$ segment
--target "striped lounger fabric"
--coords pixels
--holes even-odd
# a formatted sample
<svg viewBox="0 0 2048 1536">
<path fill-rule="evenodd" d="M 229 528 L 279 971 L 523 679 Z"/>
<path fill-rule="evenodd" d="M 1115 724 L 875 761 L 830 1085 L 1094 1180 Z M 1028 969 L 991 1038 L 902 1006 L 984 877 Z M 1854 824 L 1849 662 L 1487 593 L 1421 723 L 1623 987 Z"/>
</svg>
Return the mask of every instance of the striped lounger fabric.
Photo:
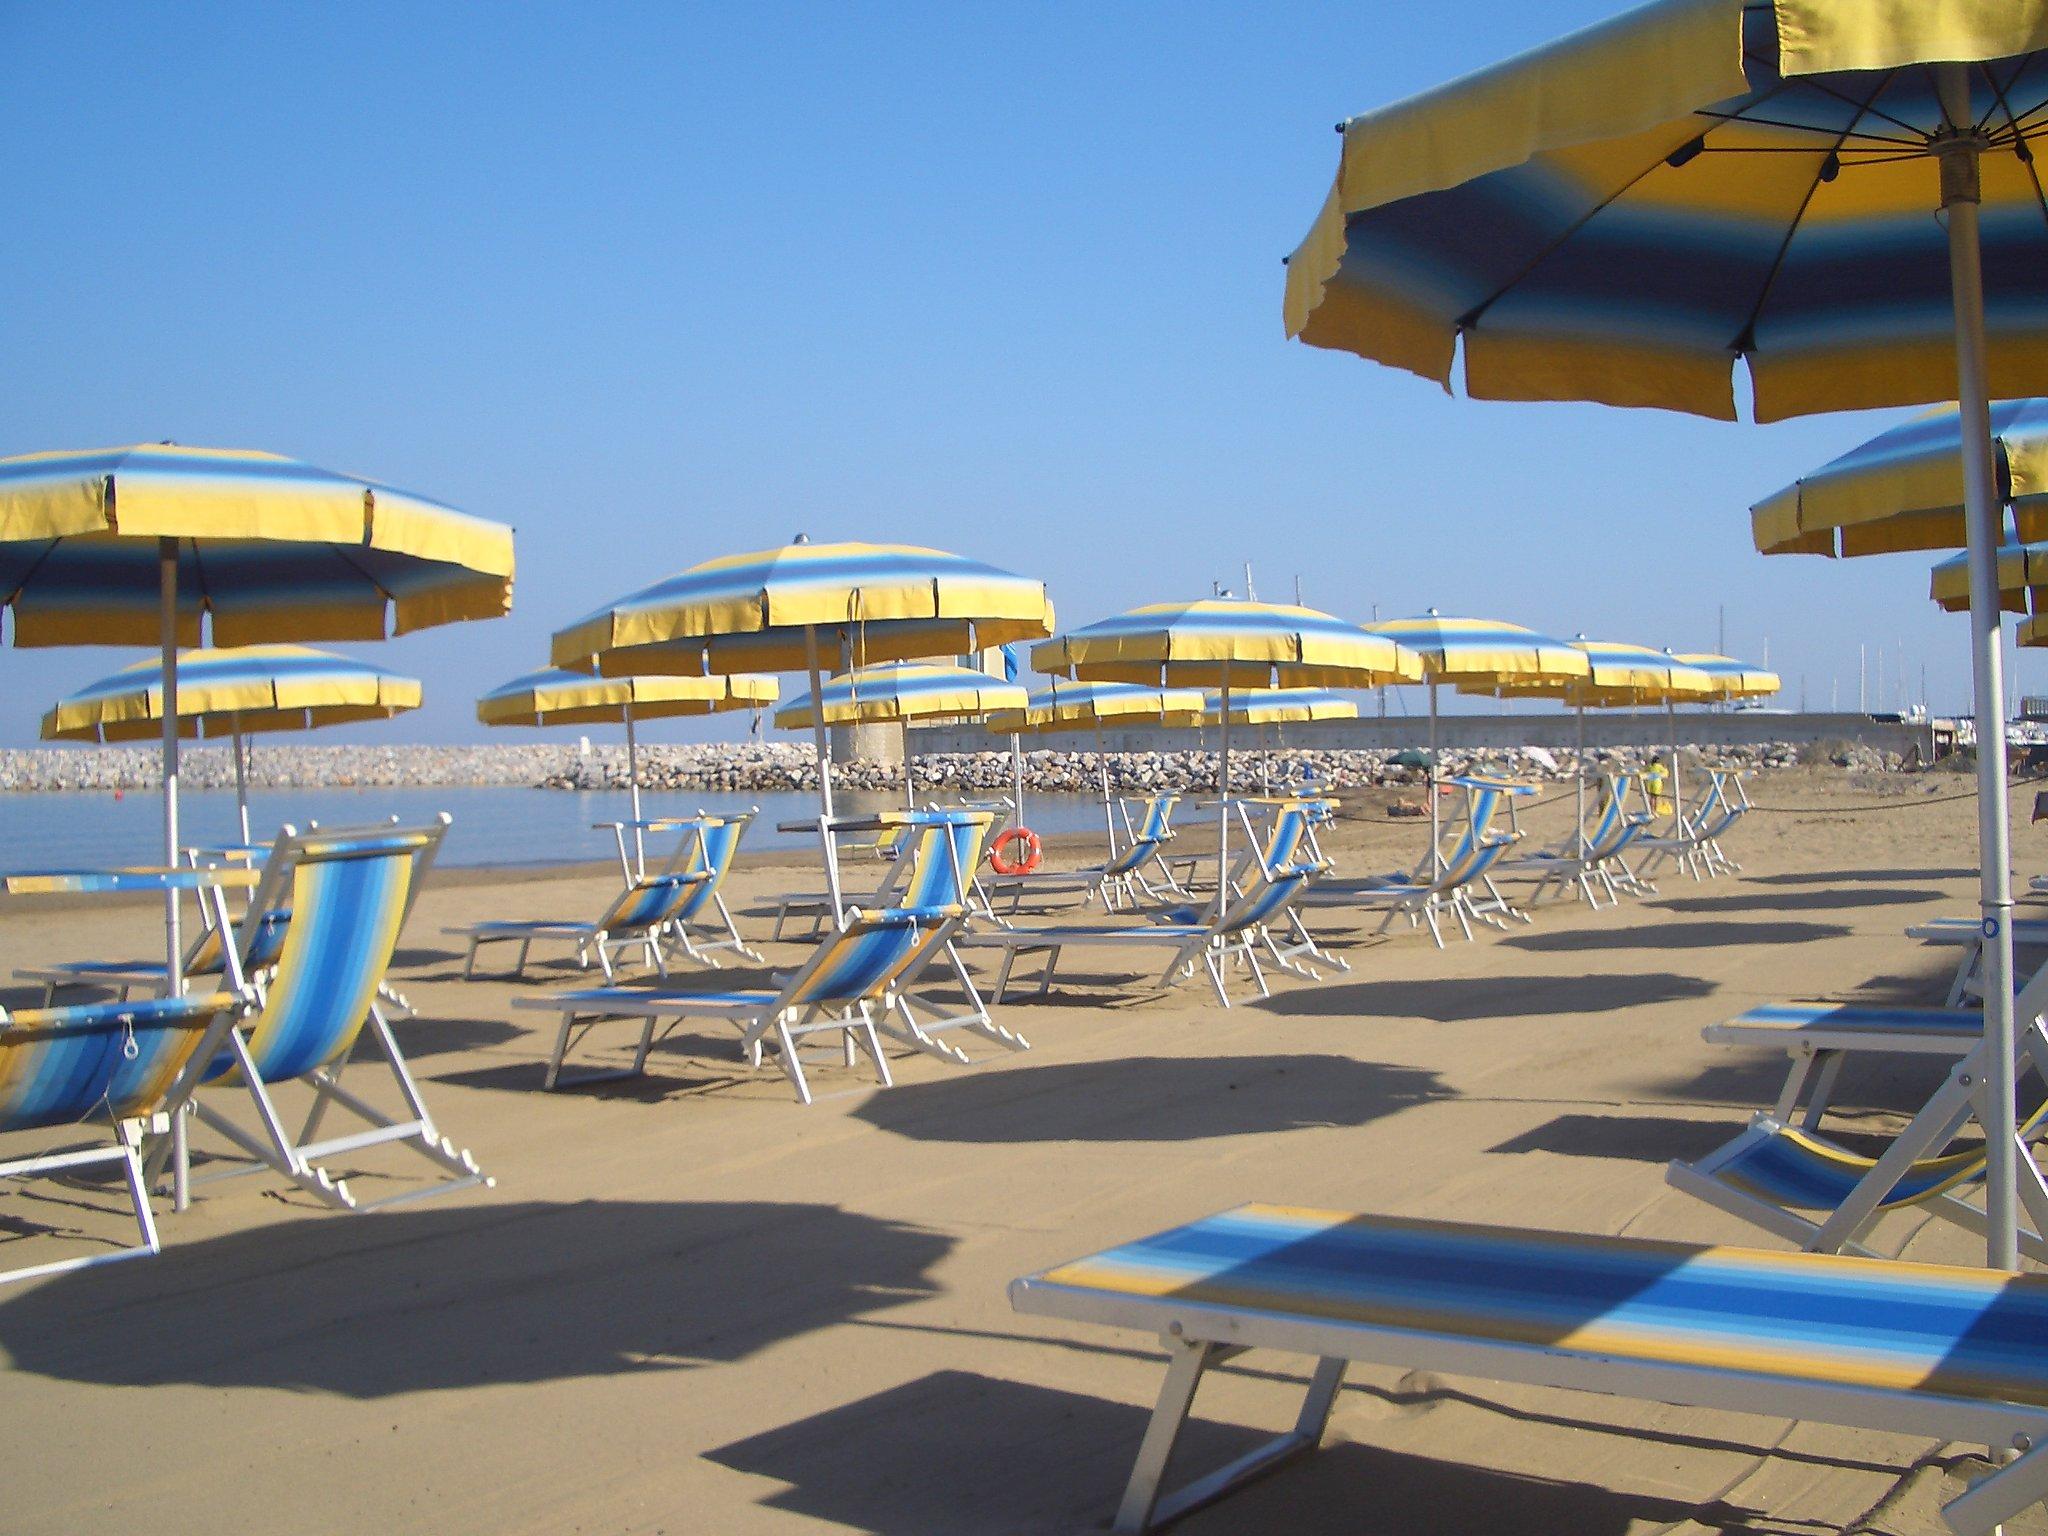
<svg viewBox="0 0 2048 1536">
<path fill-rule="evenodd" d="M 1957 1530 L 1977 1533 L 2048 1495 L 2048 1278 L 1841 1256 L 1693 1246 L 1251 1204 L 1013 1282 L 1010 1299 L 1018 1311 L 1158 1332 L 1169 1350 L 1169 1374 L 1116 1522 L 1117 1531 L 1146 1531 L 1317 1445 L 1348 1362 L 1363 1361 L 1692 1405 L 1787 1415 L 2022 1449 L 2022 1457 L 1947 1506 Z M 1159 1484 L 1204 1368 L 1247 1348 L 1271 1348 L 1319 1358 L 1296 1429 L 1162 1501 Z"/>
</svg>

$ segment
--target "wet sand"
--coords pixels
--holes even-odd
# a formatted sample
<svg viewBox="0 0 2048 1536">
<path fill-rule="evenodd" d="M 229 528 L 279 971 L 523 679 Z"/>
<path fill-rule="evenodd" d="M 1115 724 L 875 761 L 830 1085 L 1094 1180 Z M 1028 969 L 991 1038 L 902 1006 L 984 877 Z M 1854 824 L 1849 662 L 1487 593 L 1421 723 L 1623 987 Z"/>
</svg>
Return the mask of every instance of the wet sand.
<svg viewBox="0 0 2048 1536">
<path fill-rule="evenodd" d="M 1595 914 L 1556 902 L 1527 926 L 1438 952 L 1422 934 L 1369 938 L 1376 916 L 1313 914 L 1352 970 L 1320 985 L 1282 977 L 1271 1000 L 1220 1010 L 1198 982 L 1162 996 L 1075 958 L 1048 999 L 1015 1001 L 1002 1016 L 1032 1047 L 965 1067 L 899 1054 L 886 1092 L 861 1071 L 815 1073 L 821 1103 L 800 1109 L 777 1071 L 745 1072 L 725 1031 L 688 1027 L 657 1049 L 647 1078 L 555 1094 L 538 1091 L 552 1021 L 508 1004 L 576 977 L 543 963 L 525 981 L 464 981 L 446 926 L 479 917 L 594 915 L 616 883 L 600 866 L 537 879 L 434 878 L 403 940 L 397 978 L 421 1014 L 398 1028 L 445 1134 L 473 1151 L 499 1186 L 363 1217 L 327 1213 L 266 1175 L 206 1186 L 190 1213 L 163 1216 L 164 1256 L 0 1290 L 0 1417 L 7 1439 L 0 1531 L 535 1532 L 1069 1532 L 1105 1528 L 1160 1378 L 1153 1340 L 1013 1315 L 1004 1288 L 1016 1275 L 1248 1199 L 1781 1248 L 1663 1184 L 1665 1160 L 1709 1151 L 1775 1093 L 1779 1061 L 1703 1045 L 1700 1026 L 1769 998 L 1940 1000 L 1947 955 L 1901 939 L 1908 921 L 1970 909 L 1974 803 L 1855 793 L 1816 773 L 1760 781 L 1758 801 L 1864 813 L 1752 815 L 1729 842 L 1744 874 L 1700 885 L 1667 869 L 1659 896 Z M 1322 1452 L 1179 1526 L 1187 1532 L 1620 1532 L 1697 1529 L 1934 1531 L 1953 1476 L 1926 1440 L 1690 1410 L 1356 1368 Z M 1185 1452 L 1206 1462 L 1290 1420 L 1303 1361 L 1252 1354 L 1214 1376 Z M 16 905 L 0 925 L 0 965 L 151 950 L 150 908 Z M 48 1186 L 0 1194 L 0 1266 L 27 1261 L 45 1226 L 114 1241 L 123 1221 L 106 1189 Z M 1863 1127 L 1884 1130 L 1916 1106 L 1938 1068 L 1865 1061 L 1843 1085 Z M 1326 844 L 1347 875 L 1390 869 L 1421 851 L 1420 829 L 1351 819 Z M 759 898 L 812 878 L 797 859 L 749 860 L 733 879 L 743 931 L 765 936 Z M 1969 1262 L 1974 1244 L 1955 1229 L 1894 1216 L 1878 1232 L 1885 1251 Z M 367 1196 L 409 1186 L 424 1163 L 365 1153 L 353 1182 Z M 593 1064 L 625 1059 L 623 1025 L 585 1049 Z M 2022 875 L 2048 862 L 2023 822 L 2015 831 Z M 1531 817 L 1532 841 L 1555 834 L 1564 805 Z M 1213 835 L 1184 814 L 1183 849 Z M 64 1138 L 11 1138 L 6 1153 Z M 805 951 L 769 945 L 778 968 Z"/>
</svg>

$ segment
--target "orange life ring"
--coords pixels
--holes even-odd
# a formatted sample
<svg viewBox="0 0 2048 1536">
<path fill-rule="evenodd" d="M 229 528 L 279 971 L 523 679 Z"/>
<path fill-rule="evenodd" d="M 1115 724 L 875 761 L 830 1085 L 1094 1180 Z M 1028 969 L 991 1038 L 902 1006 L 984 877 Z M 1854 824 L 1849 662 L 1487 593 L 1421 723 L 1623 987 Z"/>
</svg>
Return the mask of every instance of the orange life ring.
<svg viewBox="0 0 2048 1536">
<path fill-rule="evenodd" d="M 1017 875 L 1031 872 L 1038 868 L 1042 860 L 1042 841 L 1036 833 L 1025 827 L 1014 826 L 1007 829 L 996 838 L 988 854 L 989 863 L 996 872 L 1003 875 Z M 1022 858 L 1012 859 L 1007 855 L 1012 846 L 1022 844 Z"/>
</svg>

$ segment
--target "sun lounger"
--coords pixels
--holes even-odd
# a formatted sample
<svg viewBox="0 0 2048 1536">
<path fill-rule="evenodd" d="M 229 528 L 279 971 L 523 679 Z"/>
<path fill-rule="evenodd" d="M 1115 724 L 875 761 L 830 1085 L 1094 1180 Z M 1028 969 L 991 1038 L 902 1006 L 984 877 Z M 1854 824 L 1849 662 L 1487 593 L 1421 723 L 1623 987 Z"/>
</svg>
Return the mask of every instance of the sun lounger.
<svg viewBox="0 0 2048 1536">
<path fill-rule="evenodd" d="M 1551 888 L 1575 892 L 1594 910 L 1601 908 L 1603 892 L 1608 906 L 1618 905 L 1621 892 L 1640 895 L 1654 894 L 1654 889 L 1637 875 L 1627 860 L 1631 849 L 1645 833 L 1653 818 L 1648 808 L 1631 809 L 1638 782 L 1634 773 L 1624 771 L 1607 775 L 1607 793 L 1593 826 L 1582 834 L 1576 828 L 1571 838 L 1557 847 L 1501 860 L 1496 866 L 1496 876 L 1534 876 L 1538 881 L 1528 897 L 1532 905 L 1541 901 Z"/>
<path fill-rule="evenodd" d="M 1959 946 L 1963 951 L 1944 999 L 1944 1007 L 1959 1007 L 1969 998 L 1981 995 L 1981 971 L 1985 942 L 1981 918 L 1956 916 L 1931 919 L 1907 926 L 1906 936 L 1929 944 Z M 2015 950 L 2048 947 L 2048 919 L 2015 917 L 2008 922 Z"/>
<path fill-rule="evenodd" d="M 1203 963 L 1221 1006 L 1231 1007 L 1225 979 L 1226 968 L 1235 961 L 1249 972 L 1262 997 L 1271 995 L 1258 950 L 1269 942 L 1267 929 L 1286 920 L 1289 909 L 1323 868 L 1318 863 L 1305 862 L 1265 873 L 1204 915 L 1192 907 L 1163 915 L 1164 921 L 1115 924 L 1076 924 L 1000 928 L 962 933 L 954 942 L 961 948 L 999 948 L 1003 954 L 995 988 L 996 1002 L 1003 1001 L 1017 957 L 1029 954 L 1045 957 L 1039 995 L 1047 993 L 1062 952 L 1070 948 L 1120 954 L 1146 950 L 1166 950 L 1170 957 L 1158 984 L 1162 990 L 1193 974 L 1196 961 Z"/>
<path fill-rule="evenodd" d="M 658 831 L 682 831 L 685 839 L 668 873 L 680 873 L 694 882 L 668 920 L 667 938 L 690 959 L 717 969 L 719 952 L 730 951 L 757 963 L 764 957 L 744 942 L 720 894 L 742 840 L 758 812 L 750 811 L 732 816 L 701 813 L 691 818 L 654 823 Z"/>
<path fill-rule="evenodd" d="M 2048 1279 L 1942 1266 L 1782 1253 L 1248 1205 L 1013 1282 L 1009 1298 L 1018 1312 L 1156 1334 L 1167 1349 L 1167 1374 L 1113 1526 L 1120 1533 L 1148 1532 L 1316 1449 L 1351 1362 L 1921 1435 L 2022 1451 L 1944 1508 L 1949 1523 L 1964 1536 L 1985 1532 L 2048 1495 Z M 1316 1360 L 1294 1428 L 1217 1470 L 1162 1494 L 1171 1456 L 1206 1369 L 1254 1348 L 1308 1356 Z"/>
<path fill-rule="evenodd" d="M 933 857 L 943 836 L 932 829 L 963 817 L 978 818 L 984 840 L 995 818 L 992 810 L 953 810 L 885 810 L 870 816 L 841 818 L 833 823 L 832 837 L 839 838 L 850 832 L 870 832 L 887 841 L 891 862 L 881 881 L 871 890 L 857 894 L 841 891 L 841 910 L 856 906 L 868 911 L 948 905 L 937 897 L 954 894 L 952 873 Z M 773 938 L 782 941 L 790 919 L 809 918 L 811 934 L 817 935 L 835 916 L 831 894 L 815 891 L 785 892 L 773 898 L 777 906 Z M 975 906 L 987 902 L 974 885 L 974 862 L 969 863 L 959 872 Z"/>
<path fill-rule="evenodd" d="M 1319 884 L 1310 899 L 1312 905 L 1385 906 L 1387 910 L 1377 932 L 1384 932 L 1397 916 L 1406 916 L 1413 927 L 1426 924 L 1438 948 L 1445 944 L 1438 914 L 1447 910 L 1456 919 L 1466 940 L 1472 940 L 1474 920 L 1504 929 L 1509 916 L 1527 922 L 1527 915 L 1510 905 L 1490 877 L 1496 865 L 1515 844 L 1520 834 L 1495 825 L 1504 797 L 1534 792 L 1527 786 L 1474 778 L 1445 780 L 1465 789 L 1468 809 L 1457 842 L 1433 875 L 1427 862 L 1413 872 Z"/>
<path fill-rule="evenodd" d="M 1708 852 L 1709 842 L 1727 829 L 1746 804 L 1731 814 L 1726 803 L 1729 775 L 1719 770 L 1710 771 L 1708 789 L 1698 803 L 1674 818 L 1669 832 L 1661 835 L 1644 835 L 1635 845 L 1644 856 L 1642 876 L 1646 880 L 1667 860 L 1690 875 L 1696 882 L 1720 872 L 1721 865 L 1734 868 L 1724 859 L 1718 862 Z"/>
<path fill-rule="evenodd" d="M 529 919 L 490 920 L 442 930 L 447 935 L 468 939 L 463 978 L 473 980 L 479 951 L 487 944 L 518 944 L 519 952 L 511 976 L 523 977 L 533 944 L 544 942 L 570 945 L 579 967 L 587 968 L 593 956 L 607 981 L 615 978 L 614 952 L 639 947 L 651 969 L 667 975 L 663 936 L 673 918 L 697 889 L 709 883 L 708 871 L 692 872 L 666 872 L 637 878 L 616 895 L 595 920 Z"/>
<path fill-rule="evenodd" d="M 1984 1215 L 1963 1196 L 1982 1182 L 1985 1164 L 1983 1147 L 1946 1151 L 1971 1116 L 1986 1062 L 1981 1015 L 1965 1010 L 1778 1004 L 1756 1008 L 1703 1032 L 1710 1042 L 1785 1049 L 1793 1065 L 1776 1104 L 1721 1148 L 1694 1163 L 1674 1161 L 1667 1169 L 1668 1183 L 1812 1251 L 1867 1252 L 1860 1241 L 1881 1216 L 1896 1209 L 1919 1208 L 1981 1235 Z M 1945 1081 L 1879 1158 L 1867 1157 L 1824 1138 L 1818 1128 L 1844 1054 L 1855 1050 L 1945 1056 L 1954 1062 Z M 2017 1147 L 2021 1200 L 2037 1230 L 2021 1232 L 2021 1250 L 2036 1259 L 2048 1258 L 2039 1230 L 2048 1230 L 2048 1189 L 2028 1147 L 2048 1126 L 2048 1103 L 2020 1127 Z M 2048 1083 L 2048 1037 L 2043 1034 L 2039 977 L 2017 999 L 2022 1057 Z"/>
<path fill-rule="evenodd" d="M 470 1155 L 441 1136 L 377 1000 L 413 896 L 422 849 L 440 836 L 444 822 L 427 826 L 329 830 L 282 838 L 265 869 L 251 911 L 288 903 L 293 915 L 274 976 L 259 1008 L 228 1033 L 224 1049 L 209 1060 L 199 1089 L 187 1101 L 192 1117 L 214 1130 L 252 1161 L 227 1173 L 272 1169 L 333 1208 L 366 1210 L 470 1186 L 491 1184 Z M 322 1165 L 333 1156 L 383 1145 L 406 1146 L 447 1176 L 435 1184 L 364 1203 Z M 397 1119 L 371 1104 L 341 1080 L 365 1033 L 389 1070 L 403 1108 Z M 312 1105 L 296 1136 L 287 1130 L 275 1090 L 296 1078 L 312 1091 Z M 183 1117 L 174 1119 L 175 1144 L 152 1153 L 151 1172 L 172 1161 L 182 1209 L 189 1180 Z M 353 1114 L 366 1129 L 314 1141 L 325 1115 L 337 1107 Z M 244 1095 L 254 1113 L 255 1126 L 247 1128 L 225 1112 L 221 1100 Z"/>
<path fill-rule="evenodd" d="M 877 1021 L 894 1006 L 899 990 L 946 943 L 965 913 L 958 906 L 944 912 L 889 911 L 870 916 L 851 911 L 846 927 L 829 932 L 801 969 L 776 988 L 708 992 L 667 985 L 589 988 L 546 997 L 513 999 L 516 1006 L 557 1012 L 560 1027 L 543 1082 L 544 1089 L 643 1074 L 653 1042 L 686 1019 L 720 1019 L 738 1028 L 742 1047 L 758 1066 L 765 1046 L 772 1048 L 800 1103 L 811 1104 L 813 1095 L 804 1071 L 805 1039 L 822 1033 L 838 1037 L 841 1059 L 851 1067 L 856 1046 L 867 1051 L 882 1087 L 892 1082 L 877 1034 Z M 632 1066 L 565 1077 L 562 1070 L 569 1051 L 599 1023 L 636 1020 L 642 1029 Z"/>
</svg>

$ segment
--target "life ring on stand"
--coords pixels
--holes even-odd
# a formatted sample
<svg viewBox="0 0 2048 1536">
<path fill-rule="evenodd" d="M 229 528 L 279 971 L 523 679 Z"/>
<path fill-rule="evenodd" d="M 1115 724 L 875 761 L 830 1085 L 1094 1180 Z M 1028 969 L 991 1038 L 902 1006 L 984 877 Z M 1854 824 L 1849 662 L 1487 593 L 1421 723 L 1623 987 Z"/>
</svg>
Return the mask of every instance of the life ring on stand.
<svg viewBox="0 0 2048 1536">
<path fill-rule="evenodd" d="M 996 837 L 988 855 L 989 864 L 999 874 L 1008 876 L 1026 874 L 1036 870 L 1042 862 L 1042 841 L 1036 833 L 1022 826 L 1012 826 Z M 1021 857 L 1012 859 L 1009 855 L 1012 847 L 1021 847 Z"/>
</svg>

